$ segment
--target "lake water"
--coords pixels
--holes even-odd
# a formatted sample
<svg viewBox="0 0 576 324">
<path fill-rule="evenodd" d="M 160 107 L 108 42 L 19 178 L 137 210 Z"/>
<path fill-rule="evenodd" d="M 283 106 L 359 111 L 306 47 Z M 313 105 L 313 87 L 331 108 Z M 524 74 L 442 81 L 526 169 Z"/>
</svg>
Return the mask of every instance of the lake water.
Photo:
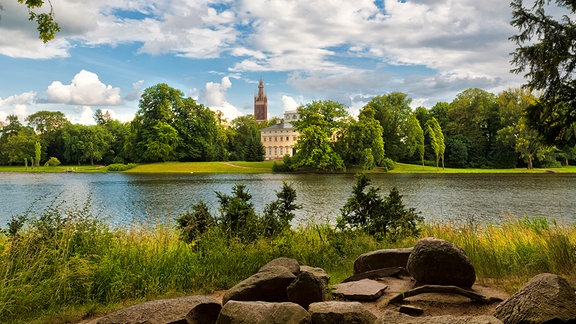
<svg viewBox="0 0 576 324">
<path fill-rule="evenodd" d="M 24 213 L 29 208 L 40 209 L 54 202 L 82 206 L 90 199 L 90 208 L 100 215 L 108 217 L 114 224 L 127 224 L 149 220 L 172 218 L 190 209 L 191 205 L 204 199 L 216 214 L 218 205 L 214 191 L 230 194 L 234 184 L 244 184 L 253 196 L 252 200 L 258 213 L 262 212 L 265 205 L 276 198 L 274 192 L 280 190 L 283 181 L 291 183 L 296 190 L 299 204 L 303 205 L 303 209 L 297 212 L 295 223 L 318 222 L 333 222 L 350 194 L 355 181 L 353 175 L 326 175 L 244 174 L 137 174 L 115 173 L 0 173 L 0 227 L 4 227 L 11 216 Z M 496 223 L 507 217 L 544 216 L 568 223 L 576 223 L 576 174 L 379 174 L 370 176 L 373 185 L 381 188 L 381 193 L 387 195 L 393 186 L 398 188 L 406 206 L 416 208 L 427 221 L 453 222 Z"/>
</svg>

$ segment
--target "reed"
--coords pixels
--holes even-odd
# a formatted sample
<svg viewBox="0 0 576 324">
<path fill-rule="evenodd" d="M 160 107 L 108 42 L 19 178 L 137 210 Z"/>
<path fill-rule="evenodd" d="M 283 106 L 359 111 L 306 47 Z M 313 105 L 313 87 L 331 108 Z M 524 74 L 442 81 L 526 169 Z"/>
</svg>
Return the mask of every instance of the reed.
<svg viewBox="0 0 576 324">
<path fill-rule="evenodd" d="M 377 241 L 373 237 L 357 232 L 339 232 L 329 225 L 313 224 L 286 230 L 274 238 L 261 237 L 249 243 L 233 238 L 216 227 L 203 234 L 200 240 L 187 244 L 179 239 L 179 234 L 171 220 L 158 220 L 145 224 L 135 224 L 124 227 L 112 227 L 106 220 L 92 214 L 86 206 L 67 209 L 55 204 L 36 215 L 25 215 L 19 227 L 17 222 L 8 230 L 0 234 L 0 322 L 73 322 L 89 316 L 140 301 L 170 296 L 205 293 L 228 288 L 255 272 L 271 259 L 282 256 L 295 258 L 302 264 L 324 268 L 332 277 L 331 283 L 337 283 L 352 274 L 353 262 L 360 253 L 382 248 L 411 246 L 418 238 L 405 239 L 398 242 Z M 422 235 L 443 238 L 463 247 L 477 270 L 480 280 L 510 281 L 519 285 L 527 277 L 542 272 L 551 272 L 568 275 L 576 272 L 576 226 L 562 225 L 542 219 L 508 219 L 499 225 L 457 227 L 449 224 L 428 224 L 423 227 Z"/>
</svg>

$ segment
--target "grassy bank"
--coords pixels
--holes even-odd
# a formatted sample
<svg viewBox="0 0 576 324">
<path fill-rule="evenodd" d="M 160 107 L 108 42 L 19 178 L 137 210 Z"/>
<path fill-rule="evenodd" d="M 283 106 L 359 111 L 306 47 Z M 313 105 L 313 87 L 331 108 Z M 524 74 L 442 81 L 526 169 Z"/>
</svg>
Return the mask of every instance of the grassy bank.
<svg viewBox="0 0 576 324">
<path fill-rule="evenodd" d="M 168 162 L 141 164 L 124 172 L 139 173 L 272 173 L 272 167 L 275 161 L 254 162 L 233 161 L 229 162 Z M 497 173 L 576 173 L 576 166 L 570 166 L 558 168 L 538 169 L 529 170 L 524 168 L 508 169 L 477 169 L 469 168 L 465 169 L 453 168 L 438 168 L 434 167 L 401 163 L 396 163 L 395 169 L 388 171 L 382 168 L 376 168 L 370 173 L 404 173 L 402 174 L 414 173 L 433 174 L 438 173 L 442 174 L 447 173 L 472 173 L 476 174 Z M 60 166 L 54 167 L 42 166 L 33 168 L 21 166 L 0 166 L 0 172 L 108 172 L 107 166 L 99 166 L 83 165 L 81 166 Z M 363 171 L 359 168 L 348 168 L 347 172 L 352 174 Z"/>
<path fill-rule="evenodd" d="M 284 256 L 296 258 L 300 263 L 325 268 L 335 284 L 352 274 L 353 262 L 359 254 L 381 248 L 412 246 L 418 237 L 396 242 L 380 241 L 361 233 L 336 232 L 332 227 L 325 225 L 312 225 L 287 231 L 272 239 L 260 238 L 248 244 L 229 238 L 217 229 L 207 232 L 200 241 L 189 244 L 182 242 L 170 219 L 154 227 L 138 224 L 123 228 L 112 228 L 103 221 L 89 214 L 87 207 L 64 210 L 52 206 L 26 224 L 17 234 L 0 233 L 0 322 L 70 322 L 143 300 L 179 295 L 203 293 L 228 288 L 256 271 L 261 266 L 275 257 Z M 563 226 L 541 219 L 511 219 L 498 226 L 475 226 L 458 227 L 445 224 L 424 224 L 421 237 L 433 236 L 446 239 L 463 247 L 474 265 L 481 283 L 495 283 L 512 291 L 516 289 L 530 277 L 541 272 L 552 272 L 565 275 L 574 282 L 576 270 L 576 226 Z"/>
</svg>

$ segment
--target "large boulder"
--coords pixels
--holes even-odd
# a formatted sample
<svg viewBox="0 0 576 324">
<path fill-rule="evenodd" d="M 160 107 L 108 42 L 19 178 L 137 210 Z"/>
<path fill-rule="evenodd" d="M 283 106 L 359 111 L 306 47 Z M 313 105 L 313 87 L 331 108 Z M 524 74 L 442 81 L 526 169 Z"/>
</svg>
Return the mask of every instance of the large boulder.
<svg viewBox="0 0 576 324">
<path fill-rule="evenodd" d="M 544 273 L 538 275 L 533 278 L 517 292 L 498 306 L 497 307 L 494 315 L 506 324 L 519 323 L 552 323 L 576 322 L 576 295 L 574 290 L 565 279 L 555 274 Z"/>
<path fill-rule="evenodd" d="M 92 323 L 103 324 L 109 324 L 118 323 L 129 324 L 146 323 L 150 324 L 177 323 L 186 323 L 211 324 L 215 323 L 222 307 L 219 302 L 211 298 L 203 296 L 191 296 L 187 297 L 151 301 L 135 305 L 112 313 L 96 320 Z"/>
<path fill-rule="evenodd" d="M 416 243 L 408 259 L 407 266 L 407 270 L 420 285 L 428 284 L 439 285 L 452 285 L 467 289 L 470 289 L 476 280 L 476 275 L 475 270 L 469 259 L 462 248 L 450 242 L 441 239 L 431 238 L 423 238 Z"/>
<path fill-rule="evenodd" d="M 231 300 L 244 301 L 257 301 L 280 302 L 287 301 L 287 287 L 297 278 L 292 272 L 285 267 L 279 266 L 270 266 L 245 279 L 230 289 L 223 297 L 223 305 Z"/>
<path fill-rule="evenodd" d="M 309 311 L 314 324 L 352 323 L 361 324 L 369 324 L 375 322 L 377 318 L 374 314 L 367 310 L 361 303 L 357 302 L 328 301 L 326 302 L 321 302 L 310 304 Z"/>
<path fill-rule="evenodd" d="M 287 302 L 279 303 L 230 301 L 224 305 L 216 323 L 219 324 L 234 324 L 238 323 L 247 324 L 267 323 L 274 324 L 294 323 L 295 324 L 300 323 L 304 324 L 311 323 L 311 315 L 303 308 L 296 304 Z"/>
<path fill-rule="evenodd" d="M 330 278 L 330 277 L 327 272 L 323 269 L 318 267 L 312 267 L 304 265 L 303 265 L 301 266 L 300 267 L 300 271 L 303 272 L 308 272 L 314 275 L 320 279 L 324 282 L 326 286 L 328 286 Z"/>
<path fill-rule="evenodd" d="M 288 301 L 295 303 L 307 309 L 311 303 L 324 301 L 327 293 L 327 287 L 323 280 L 310 272 L 301 272 L 298 276 L 287 288 L 287 293 Z"/>
<path fill-rule="evenodd" d="M 364 301 L 372 301 L 377 299 L 381 297 L 388 286 L 385 284 L 374 280 L 368 279 L 363 279 L 361 280 L 338 284 L 333 286 L 332 294 L 337 297 L 341 297 L 349 300 Z"/>
<path fill-rule="evenodd" d="M 407 262 L 412 249 L 413 248 L 398 248 L 396 249 L 383 249 L 370 252 L 361 255 L 354 261 L 354 274 L 357 274 L 377 269 L 399 267 L 406 268 Z"/>
<path fill-rule="evenodd" d="M 500 320 L 492 316 L 485 315 L 471 316 L 456 316 L 452 315 L 432 316 L 414 317 L 392 311 L 386 311 L 374 324 L 386 324 L 390 323 L 401 324 L 473 324 L 503 324 Z"/>
<path fill-rule="evenodd" d="M 300 266 L 297 260 L 290 258 L 285 257 L 281 257 L 272 260 L 260 268 L 259 271 L 262 271 L 267 269 L 271 267 L 276 267 L 278 266 L 287 268 L 290 271 L 295 275 L 298 275 L 300 272 Z"/>
</svg>

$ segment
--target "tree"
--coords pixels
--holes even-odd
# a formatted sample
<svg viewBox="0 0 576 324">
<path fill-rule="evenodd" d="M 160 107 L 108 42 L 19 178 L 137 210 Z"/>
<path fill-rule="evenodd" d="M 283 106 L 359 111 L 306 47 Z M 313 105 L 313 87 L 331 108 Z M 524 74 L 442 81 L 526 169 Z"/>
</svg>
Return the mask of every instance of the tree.
<svg viewBox="0 0 576 324">
<path fill-rule="evenodd" d="M 34 157 L 34 166 L 38 167 L 40 163 L 41 155 L 41 146 L 40 142 L 37 141 L 35 144 L 34 149 L 35 154 Z"/>
<path fill-rule="evenodd" d="M 226 195 L 220 192 L 215 192 L 220 205 L 219 210 L 221 214 L 220 222 L 226 232 L 232 236 L 237 236 L 246 241 L 254 240 L 257 236 L 257 224 L 258 218 L 255 212 L 253 204 L 250 202 L 252 195 L 245 190 L 247 188 L 242 184 L 236 184 L 232 190 L 233 196 Z"/>
<path fill-rule="evenodd" d="M 360 174 L 356 176 L 357 181 L 352 190 L 352 194 L 348 199 L 341 211 L 341 215 L 337 220 L 337 228 L 342 229 L 360 229 L 371 235 L 381 238 L 388 238 L 393 240 L 405 237 L 414 236 L 419 233 L 418 224 L 422 221 L 422 217 L 412 208 L 406 209 L 402 201 L 402 197 L 396 187 L 391 190 L 388 197 L 381 197 L 379 194 L 380 188 L 376 187 L 367 188 L 370 184 L 370 179 L 364 174 Z"/>
<path fill-rule="evenodd" d="M 507 143 L 514 148 L 527 163 L 529 169 L 533 169 L 533 162 L 534 158 L 543 159 L 546 154 L 552 151 L 552 147 L 544 144 L 539 133 L 535 130 L 530 128 L 525 117 L 521 117 L 517 124 L 505 127 L 498 132 L 499 139 L 505 143 Z"/>
<path fill-rule="evenodd" d="M 63 126 L 69 123 L 65 116 L 62 112 L 58 111 L 39 111 L 26 117 L 25 120 L 29 126 L 33 127 L 37 133 L 42 134 L 53 132 Z"/>
<path fill-rule="evenodd" d="M 40 13 L 36 10 L 41 8 L 46 2 L 42 0 L 18 0 L 19 3 L 24 4 L 28 8 L 30 21 L 35 21 L 37 25 L 37 29 L 39 33 L 39 38 L 45 43 L 53 39 L 56 33 L 60 32 L 60 28 L 58 24 L 55 20 L 55 17 L 52 4 L 50 0 L 45 0 L 49 5 L 50 9 L 48 13 Z"/>
<path fill-rule="evenodd" d="M 293 166 L 296 168 L 310 168 L 314 169 L 332 171 L 345 169 L 344 163 L 342 157 L 334 150 L 333 137 L 336 132 L 340 130 L 341 122 L 348 114 L 342 104 L 332 101 L 314 101 L 298 109 L 298 113 L 301 119 L 293 122 L 295 130 L 299 132 L 299 139 L 295 146 L 296 152 Z"/>
<path fill-rule="evenodd" d="M 439 124 L 437 120 L 433 117 L 427 122 L 426 126 L 428 137 L 429 135 L 431 145 L 435 155 L 436 161 L 436 166 L 439 167 L 439 161 L 441 158 L 442 164 L 442 168 L 444 168 L 444 154 L 446 146 L 445 145 L 444 136 Z"/>
<path fill-rule="evenodd" d="M 410 114 L 407 119 L 403 131 L 406 136 L 405 141 L 407 152 L 407 156 L 410 157 L 417 153 L 422 165 L 424 165 L 424 157 L 425 149 L 424 132 L 418 119 L 414 114 Z"/>
<path fill-rule="evenodd" d="M 371 107 L 365 107 L 359 112 L 358 121 L 350 118 L 347 123 L 343 124 L 341 135 L 338 139 L 336 148 L 338 153 L 345 161 L 348 165 L 361 165 L 365 170 L 369 170 L 382 163 L 385 156 L 384 151 L 384 143 L 381 135 L 383 130 L 379 122 L 374 118 L 375 112 Z"/>
<path fill-rule="evenodd" d="M 229 144 L 231 153 L 230 157 L 232 160 L 255 161 L 264 161 L 265 151 L 260 139 L 260 126 L 253 115 L 247 115 L 245 116 L 240 116 L 232 120 L 231 130 L 230 134 L 231 136 Z"/>
<path fill-rule="evenodd" d="M 573 113 L 576 102 L 576 57 L 575 53 L 576 35 L 576 21 L 574 17 L 576 10 L 576 2 L 567 0 L 535 0 L 532 6 L 524 6 L 523 0 L 512 0 L 511 5 L 513 18 L 510 24 L 518 29 L 518 33 L 509 38 L 518 46 L 513 53 L 512 63 L 517 67 L 511 70 L 515 73 L 523 73 L 528 81 L 526 85 L 530 90 L 542 91 L 542 98 L 528 109 L 528 124 L 539 131 L 548 143 L 569 144 L 576 144 L 576 114 Z M 563 12 L 563 15 L 550 15 L 551 11 Z"/>
<path fill-rule="evenodd" d="M 406 136 L 404 132 L 405 128 L 404 126 L 411 112 L 410 104 L 411 100 L 406 94 L 398 92 L 393 92 L 387 95 L 383 95 L 372 98 L 371 101 L 364 107 L 371 107 L 375 112 L 375 119 L 379 121 L 383 131 L 382 134 L 386 155 L 394 161 L 398 161 L 404 158 L 406 154 L 405 140 Z"/>
<path fill-rule="evenodd" d="M 276 200 L 268 204 L 264 209 L 264 214 L 262 222 L 263 227 L 262 230 L 264 234 L 269 237 L 275 236 L 284 230 L 290 228 L 290 223 L 295 216 L 294 211 L 303 207 L 295 203 L 296 199 L 296 190 L 289 184 L 283 181 L 282 191 L 276 191 Z"/>
</svg>

